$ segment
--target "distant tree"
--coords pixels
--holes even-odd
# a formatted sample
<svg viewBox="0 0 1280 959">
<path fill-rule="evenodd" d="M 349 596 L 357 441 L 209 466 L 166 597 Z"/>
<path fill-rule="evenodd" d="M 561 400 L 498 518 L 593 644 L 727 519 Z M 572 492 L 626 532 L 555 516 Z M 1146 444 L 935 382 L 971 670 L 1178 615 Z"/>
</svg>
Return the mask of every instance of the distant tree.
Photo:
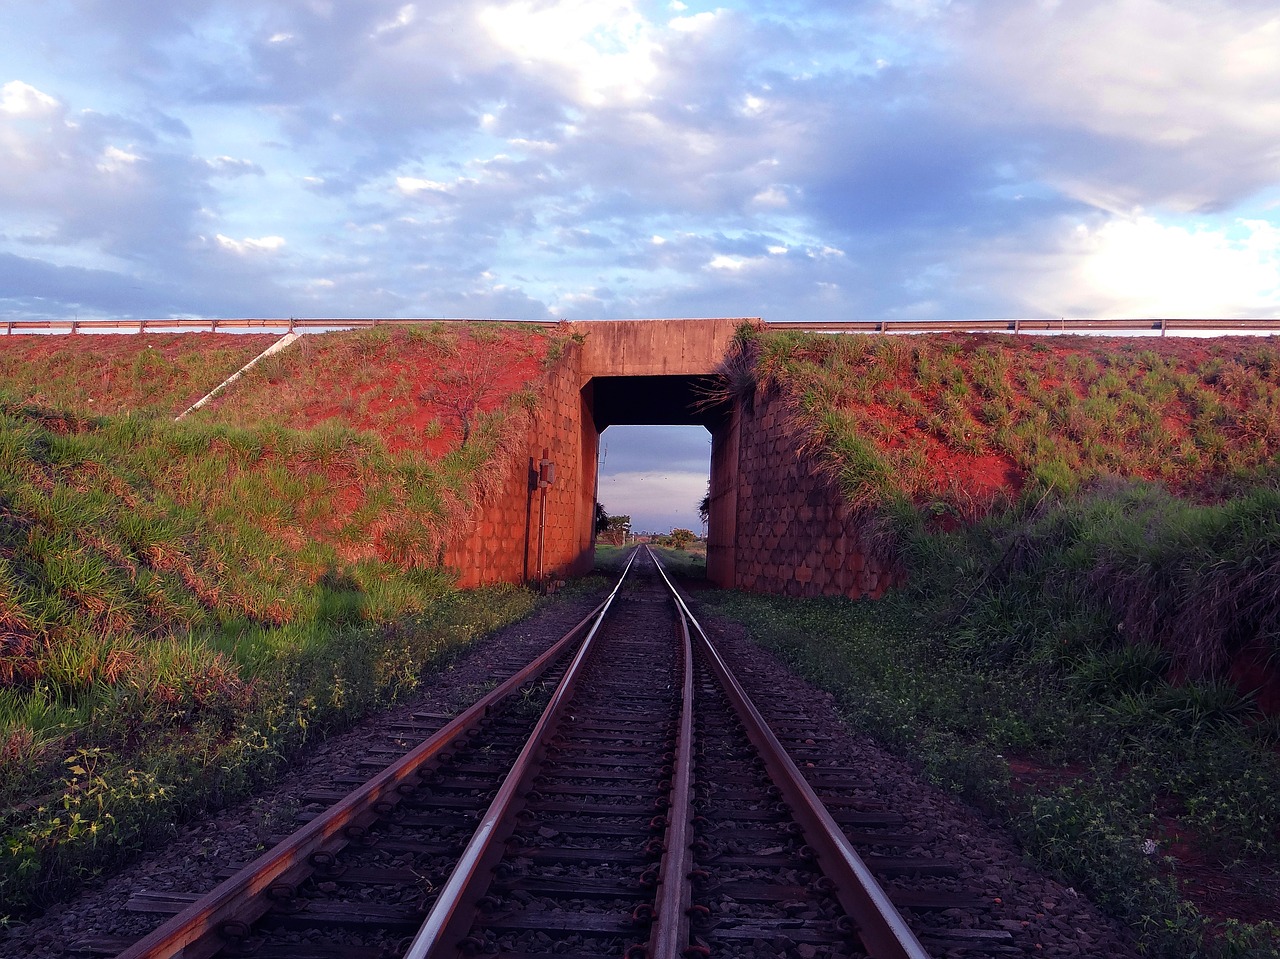
<svg viewBox="0 0 1280 959">
<path fill-rule="evenodd" d="M 609 517 L 601 504 L 597 502 L 595 505 L 595 531 L 597 535 L 603 533 L 608 529 L 609 523 Z"/>
<path fill-rule="evenodd" d="M 697 510 L 701 522 L 705 525 L 709 525 L 710 503 L 711 498 L 710 491 L 710 487 L 698 505 Z"/>
<path fill-rule="evenodd" d="M 607 516 L 607 525 L 601 537 L 607 542 L 613 545 L 624 545 L 631 528 L 631 517 L 627 515 Z"/>
<path fill-rule="evenodd" d="M 696 535 L 690 530 L 682 528 L 677 528 L 672 530 L 670 537 L 673 546 L 677 549 L 683 550 L 696 539 Z"/>
</svg>

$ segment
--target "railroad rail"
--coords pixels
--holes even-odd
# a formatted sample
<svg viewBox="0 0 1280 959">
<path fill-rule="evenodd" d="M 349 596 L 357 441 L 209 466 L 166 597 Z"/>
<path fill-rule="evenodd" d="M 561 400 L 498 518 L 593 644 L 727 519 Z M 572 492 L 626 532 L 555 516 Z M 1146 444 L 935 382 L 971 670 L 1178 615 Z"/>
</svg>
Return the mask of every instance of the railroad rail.
<svg viewBox="0 0 1280 959">
<path fill-rule="evenodd" d="M 766 721 L 648 548 L 636 549 L 607 599 L 541 656 L 295 833 L 121 953 L 120 959 L 251 953 L 258 956 L 429 959 L 470 954 L 620 956 L 628 959 L 760 955 L 760 943 L 779 954 L 924 959 L 933 951 L 991 956 L 1014 952 L 1008 931 L 949 927 L 944 911 L 981 912 L 982 901 L 957 886 L 949 864 L 919 853 L 920 837 L 899 835 L 903 817 L 856 798 L 868 771 L 836 767 L 822 757 L 822 733 L 806 726 L 802 708 L 772 708 Z"/>
<path fill-rule="evenodd" d="M 923 319 L 811 321 L 762 321 L 765 329 L 825 333 L 872 333 L 885 334 L 961 332 L 1024 333 L 1057 333 L 1175 335 L 1280 333 L 1280 318 L 1011 318 L 955 320 Z M 12 320 L 0 321 L 0 327 L 6 335 L 63 333 L 228 332 L 272 331 L 285 332 L 315 332 L 369 328 L 379 326 L 408 326 L 443 323 L 506 323 L 545 328 L 557 326 L 556 321 L 488 318 L 287 318 L 78 319 Z"/>
</svg>

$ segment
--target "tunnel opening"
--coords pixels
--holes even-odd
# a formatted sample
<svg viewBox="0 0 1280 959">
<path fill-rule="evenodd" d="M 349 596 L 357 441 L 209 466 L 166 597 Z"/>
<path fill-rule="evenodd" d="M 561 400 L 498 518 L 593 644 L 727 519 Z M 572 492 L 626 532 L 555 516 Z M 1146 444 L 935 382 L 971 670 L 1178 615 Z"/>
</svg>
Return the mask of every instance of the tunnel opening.
<svg viewBox="0 0 1280 959">
<path fill-rule="evenodd" d="M 731 406 L 722 397 L 722 379 L 715 375 L 592 376 L 582 391 L 584 407 L 596 429 L 595 443 L 583 449 L 595 462 L 584 463 L 584 475 L 595 477 L 596 500 L 608 515 L 631 515 L 633 531 L 665 532 L 684 527 L 707 539 L 708 577 L 713 581 L 723 580 L 732 543 L 736 489 L 736 458 L 724 454 L 730 439 Z M 697 509 L 706 497 L 711 505 L 707 522 L 704 526 Z"/>
<path fill-rule="evenodd" d="M 661 534 L 683 527 L 703 538 L 708 530 L 697 511 L 709 488 L 712 437 L 708 430 L 700 426 L 662 425 L 609 426 L 601 435 L 597 485 L 597 499 L 607 515 L 630 515 L 632 533 Z"/>
</svg>

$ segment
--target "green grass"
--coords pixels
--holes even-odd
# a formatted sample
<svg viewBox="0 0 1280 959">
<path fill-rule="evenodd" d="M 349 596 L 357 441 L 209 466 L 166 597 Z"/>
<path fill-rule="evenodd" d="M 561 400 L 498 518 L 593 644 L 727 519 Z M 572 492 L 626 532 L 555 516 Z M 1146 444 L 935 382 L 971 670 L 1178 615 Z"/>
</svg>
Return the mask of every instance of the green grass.
<svg viewBox="0 0 1280 959">
<path fill-rule="evenodd" d="M 1280 943 L 1275 927 L 1231 928 L 1229 937 L 1177 895 L 1163 859 L 1143 854 L 1143 841 L 1159 835 L 1159 817 L 1174 814 L 1225 864 L 1233 881 L 1265 898 L 1280 891 L 1280 770 L 1272 727 L 1250 725 L 1239 697 L 1211 684 L 1169 685 L 1152 663 L 1133 658 L 1061 654 L 1055 645 L 1092 633 L 1078 618 L 1034 639 L 1037 648 L 1018 656 L 977 642 L 962 621 L 946 618 L 948 600 L 916 590 L 877 601 L 795 600 L 713 591 L 699 594 L 700 606 L 746 623 L 754 635 L 817 685 L 835 693 L 845 719 L 919 767 L 928 779 L 1005 819 L 1035 859 L 1128 923 L 1150 956 L 1276 956 Z M 1065 784 L 1030 792 L 1012 789 L 1009 767 L 1011 759 L 1058 771 Z"/>
<path fill-rule="evenodd" d="M 595 570 L 607 573 L 620 573 L 627 557 L 634 547 L 612 545 L 598 542 L 595 547 Z"/>
<path fill-rule="evenodd" d="M 705 545 L 698 548 L 685 549 L 657 546 L 652 547 L 654 552 L 669 572 L 681 577 L 702 579 L 706 578 L 706 558 Z"/>
<path fill-rule="evenodd" d="M 275 774 L 300 745 L 416 689 L 473 638 L 529 611 L 533 594 L 513 588 L 457 593 L 440 562 L 445 543 L 470 502 L 499 441 L 482 423 L 468 446 L 432 461 L 410 452 L 390 454 L 378 437 L 329 425 L 313 431 L 223 426 L 142 418 L 81 419 L 6 396 L 0 398 L 0 874 L 0 914 L 26 914 L 168 835 L 181 819 L 241 796 Z"/>
<path fill-rule="evenodd" d="M 1204 347 L 1214 358 L 1197 366 L 1162 353 L 1169 345 L 1074 337 L 1054 338 L 1052 344 L 1011 336 L 908 337 L 779 333 L 743 329 L 738 340 L 753 381 L 745 393 L 777 391 L 791 399 L 794 432 L 810 436 L 850 504 L 872 510 L 902 495 L 917 501 L 947 501 L 961 511 L 971 510 L 971 484 L 965 475 L 941 475 L 934 464 L 940 454 L 992 455 L 1005 461 L 1034 493 L 1050 488 L 1066 494 L 1111 477 L 1158 479 L 1185 493 L 1198 493 L 1205 483 L 1255 469 L 1280 455 L 1280 349 L 1272 342 L 1217 341 Z M 987 507 L 1001 505 L 1000 497 L 988 495 Z"/>
<path fill-rule="evenodd" d="M 279 339 L 269 334 L 227 335 L 185 333 L 87 336 L 21 336 L 6 338 L 0 349 L 0 380 L 8 391 L 32 401 L 81 416 L 125 414 L 141 418 L 172 417 L 189 406 Z"/>
<path fill-rule="evenodd" d="M 1242 890 L 1250 890 L 1264 903 L 1280 895 L 1280 722 L 1262 717 L 1250 697 L 1224 678 L 1225 664 L 1260 641 L 1275 663 L 1280 620 L 1280 494 L 1263 473 L 1252 490 L 1210 505 L 1192 503 L 1151 484 L 1116 484 L 1073 497 L 1044 497 L 946 533 L 929 530 L 917 512 L 900 504 L 898 518 L 910 585 L 880 601 L 786 600 L 722 593 L 700 595 L 716 612 L 740 619 L 812 681 L 835 692 L 850 722 L 916 763 L 932 781 L 1006 818 L 1034 858 L 1126 921 L 1152 956 L 1277 956 L 1280 944 L 1276 927 L 1229 925 L 1198 914 L 1176 891 L 1173 862 L 1142 853 L 1145 840 L 1168 841 L 1162 826 L 1172 822 Z M 1013 789 L 1009 762 L 1059 773 L 1038 790 Z"/>
</svg>

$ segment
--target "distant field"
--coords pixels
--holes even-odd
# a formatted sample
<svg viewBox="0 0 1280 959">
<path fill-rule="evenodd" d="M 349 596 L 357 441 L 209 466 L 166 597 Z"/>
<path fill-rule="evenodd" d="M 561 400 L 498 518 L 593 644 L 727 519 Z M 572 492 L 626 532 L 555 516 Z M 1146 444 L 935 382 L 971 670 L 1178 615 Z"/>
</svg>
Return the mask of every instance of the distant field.
<svg viewBox="0 0 1280 959">
<path fill-rule="evenodd" d="M 681 576 L 691 578 L 706 578 L 706 544 L 692 544 L 688 549 L 677 550 L 673 548 L 656 546 L 652 547 L 662 563 L 669 571 Z"/>
</svg>

